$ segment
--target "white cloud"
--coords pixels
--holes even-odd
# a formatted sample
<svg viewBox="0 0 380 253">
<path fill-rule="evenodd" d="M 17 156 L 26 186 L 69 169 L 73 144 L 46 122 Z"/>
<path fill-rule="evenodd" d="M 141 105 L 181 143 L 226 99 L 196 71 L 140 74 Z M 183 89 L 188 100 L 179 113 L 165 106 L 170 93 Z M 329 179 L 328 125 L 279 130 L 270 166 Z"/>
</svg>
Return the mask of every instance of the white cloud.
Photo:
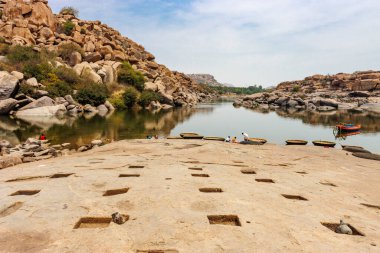
<svg viewBox="0 0 380 253">
<path fill-rule="evenodd" d="M 83 18 L 99 19 L 121 30 L 123 34 L 135 40 L 156 55 L 157 61 L 175 69 L 188 73 L 210 73 L 215 75 L 218 80 L 239 85 L 262 84 L 266 86 L 276 84 L 281 81 L 298 79 L 317 73 L 352 72 L 356 70 L 379 69 L 380 57 L 378 50 L 380 43 L 380 14 L 380 2 L 376 0 L 276 0 L 196 0 L 181 7 L 168 1 L 156 0 L 129 0 L 94 1 L 54 0 L 49 1 L 56 10 L 63 5 L 73 5 L 79 7 Z M 142 8 L 142 3 L 152 11 Z"/>
</svg>

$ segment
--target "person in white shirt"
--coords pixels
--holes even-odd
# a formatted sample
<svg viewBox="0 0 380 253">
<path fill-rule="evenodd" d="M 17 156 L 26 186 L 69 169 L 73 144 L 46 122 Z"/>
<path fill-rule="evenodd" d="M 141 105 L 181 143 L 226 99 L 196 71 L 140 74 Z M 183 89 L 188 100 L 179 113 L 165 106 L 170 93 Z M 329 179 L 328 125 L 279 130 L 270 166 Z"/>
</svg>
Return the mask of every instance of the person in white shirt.
<svg viewBox="0 0 380 253">
<path fill-rule="evenodd" d="M 226 142 L 231 142 L 231 138 L 232 137 L 228 136 L 225 141 Z"/>
<path fill-rule="evenodd" d="M 243 132 L 242 134 L 244 138 L 244 141 L 248 141 L 249 139 L 249 135 L 248 134 Z"/>
</svg>

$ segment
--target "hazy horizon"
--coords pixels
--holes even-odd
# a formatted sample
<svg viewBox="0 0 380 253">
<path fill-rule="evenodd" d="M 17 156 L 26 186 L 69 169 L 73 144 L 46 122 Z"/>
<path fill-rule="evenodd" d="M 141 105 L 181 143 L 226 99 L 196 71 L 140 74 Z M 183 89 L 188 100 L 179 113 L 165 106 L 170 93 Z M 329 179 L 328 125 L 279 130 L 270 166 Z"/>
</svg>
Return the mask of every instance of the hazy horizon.
<svg viewBox="0 0 380 253">
<path fill-rule="evenodd" d="M 114 0 L 93 2 L 88 0 L 50 0 L 49 3 L 56 14 L 64 6 L 73 6 L 80 11 L 79 18 L 89 20 L 99 20 L 117 29 L 125 36 L 142 45 L 156 56 L 156 61 L 167 66 L 171 69 L 190 74 L 204 73 L 213 75 L 220 83 L 229 83 L 235 86 L 261 85 L 265 87 L 276 85 L 283 81 L 298 80 L 314 74 L 334 74 L 340 72 L 352 72 L 362 70 L 379 70 L 380 56 L 377 49 L 380 44 L 380 34 L 377 30 L 380 26 L 380 1 L 374 0 L 323 0 L 319 1 L 279 0 L 269 0 L 264 2 L 257 0 L 171 0 L 167 1 L 157 0 Z"/>
</svg>

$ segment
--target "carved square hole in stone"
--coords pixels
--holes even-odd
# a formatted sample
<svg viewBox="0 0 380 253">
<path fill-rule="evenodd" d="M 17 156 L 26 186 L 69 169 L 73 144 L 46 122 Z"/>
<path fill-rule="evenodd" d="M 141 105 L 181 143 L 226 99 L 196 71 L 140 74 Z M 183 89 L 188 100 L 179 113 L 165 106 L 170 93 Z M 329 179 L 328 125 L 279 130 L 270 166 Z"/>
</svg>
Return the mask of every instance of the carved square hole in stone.
<svg viewBox="0 0 380 253">
<path fill-rule="evenodd" d="M 146 166 L 138 165 L 130 165 L 129 168 L 132 169 L 141 169 L 145 167 Z"/>
<path fill-rule="evenodd" d="M 190 167 L 189 170 L 201 171 L 204 169 L 202 168 L 194 167 Z"/>
<path fill-rule="evenodd" d="M 123 188 L 119 189 L 116 189 L 108 190 L 102 195 L 105 196 L 112 196 L 117 195 L 124 194 L 128 192 L 129 188 Z"/>
<path fill-rule="evenodd" d="M 330 182 L 320 182 L 320 184 L 328 186 L 336 187 L 338 186 Z"/>
<path fill-rule="evenodd" d="M 59 173 L 55 174 L 49 177 L 54 179 L 59 178 L 65 178 L 70 176 L 74 174 L 75 173 L 66 173 L 68 174 L 63 173 Z"/>
<path fill-rule="evenodd" d="M 140 177 L 140 174 L 120 174 L 119 177 Z"/>
<path fill-rule="evenodd" d="M 304 175 L 309 174 L 307 172 L 303 171 L 297 171 L 296 173 Z"/>
<path fill-rule="evenodd" d="M 222 225 L 241 226 L 241 224 L 238 216 L 236 215 L 209 215 L 207 216 L 210 224 L 213 225 L 217 224 Z"/>
<path fill-rule="evenodd" d="M 370 204 L 362 203 L 361 204 L 361 205 L 366 206 L 366 207 L 380 210 L 380 206 Z"/>
<path fill-rule="evenodd" d="M 322 225 L 326 227 L 332 231 L 336 233 L 337 232 L 335 232 L 337 228 L 340 224 L 338 223 L 329 223 L 321 222 Z M 366 235 L 362 233 L 356 229 L 356 228 L 349 224 L 346 224 L 349 226 L 353 233 L 352 235 L 357 236 L 364 236 Z"/>
<path fill-rule="evenodd" d="M 224 191 L 220 188 L 199 188 L 199 191 L 205 193 L 221 193 Z"/>
<path fill-rule="evenodd" d="M 74 229 L 85 228 L 103 228 L 108 227 L 112 220 L 112 218 L 110 217 L 83 217 L 75 224 Z"/>
<path fill-rule="evenodd" d="M 292 195 L 282 194 L 282 196 L 288 199 L 296 200 L 307 201 L 309 200 L 301 196 L 297 195 Z"/>
<path fill-rule="evenodd" d="M 244 174 L 256 174 L 256 172 L 254 170 L 250 169 L 245 169 L 241 170 L 241 173 Z"/>
<path fill-rule="evenodd" d="M 271 179 L 254 179 L 258 182 L 271 183 L 276 183 Z"/>
<path fill-rule="evenodd" d="M 18 191 L 17 191 L 11 194 L 10 196 L 23 195 L 31 196 L 32 195 L 38 194 L 41 190 L 20 190 Z"/>
<path fill-rule="evenodd" d="M 179 251 L 177 250 L 168 249 L 166 250 L 137 250 L 136 253 L 179 253 Z"/>
<path fill-rule="evenodd" d="M 207 174 L 190 174 L 194 177 L 211 177 Z"/>
</svg>

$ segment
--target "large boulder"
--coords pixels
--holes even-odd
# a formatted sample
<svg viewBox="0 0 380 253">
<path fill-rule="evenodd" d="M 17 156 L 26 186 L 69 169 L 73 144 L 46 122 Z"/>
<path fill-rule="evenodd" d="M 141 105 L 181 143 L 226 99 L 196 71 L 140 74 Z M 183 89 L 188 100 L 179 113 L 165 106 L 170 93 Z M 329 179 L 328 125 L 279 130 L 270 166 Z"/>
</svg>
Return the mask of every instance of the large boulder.
<svg viewBox="0 0 380 253">
<path fill-rule="evenodd" d="M 22 161 L 21 156 L 15 155 L 8 155 L 6 156 L 0 156 L 0 169 L 2 169 L 17 165 L 22 163 Z"/>
<path fill-rule="evenodd" d="M 8 99 L 9 98 L 13 97 L 17 94 L 19 87 L 19 79 L 13 75 L 12 75 L 5 71 L 0 71 L 0 100 Z"/>
<path fill-rule="evenodd" d="M 76 65 L 73 69 L 80 77 L 85 77 L 96 83 L 103 83 L 102 80 L 102 78 L 96 73 L 88 62 L 83 62 L 81 63 Z"/>
<path fill-rule="evenodd" d="M 9 99 L 1 100 L 0 101 L 0 115 L 5 115 L 9 114 L 9 112 L 13 110 L 18 103 L 18 101 L 14 99 L 10 98 Z"/>
<path fill-rule="evenodd" d="M 44 116 L 48 117 L 61 115 L 65 113 L 67 111 L 65 106 L 62 104 L 58 105 L 52 106 L 47 106 L 30 109 L 19 111 L 16 113 L 16 117 L 23 118 L 23 117 L 36 116 Z"/>
<path fill-rule="evenodd" d="M 42 97 L 21 108 L 19 111 L 27 110 L 41 107 L 54 106 L 55 104 L 54 100 L 49 97 L 45 96 L 43 97 Z"/>
</svg>

